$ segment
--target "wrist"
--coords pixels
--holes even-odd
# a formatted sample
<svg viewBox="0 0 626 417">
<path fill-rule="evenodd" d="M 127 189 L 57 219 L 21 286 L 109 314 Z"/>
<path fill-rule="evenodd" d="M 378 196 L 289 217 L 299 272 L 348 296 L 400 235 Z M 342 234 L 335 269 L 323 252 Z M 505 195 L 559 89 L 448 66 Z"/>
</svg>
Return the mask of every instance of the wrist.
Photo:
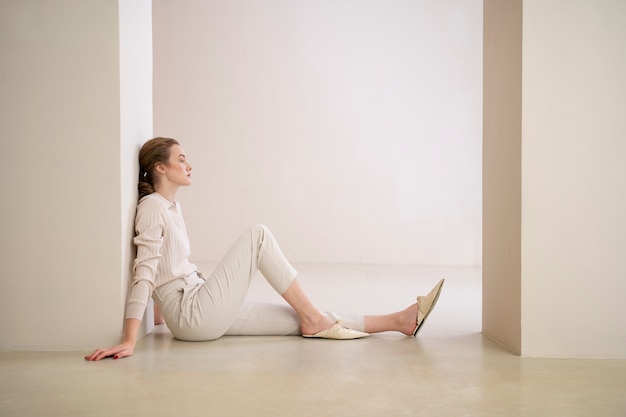
<svg viewBox="0 0 626 417">
<path fill-rule="evenodd" d="M 134 347 L 136 343 L 140 322 L 139 320 L 135 319 L 126 319 L 125 323 L 122 340 L 123 343 L 129 344 Z"/>
</svg>

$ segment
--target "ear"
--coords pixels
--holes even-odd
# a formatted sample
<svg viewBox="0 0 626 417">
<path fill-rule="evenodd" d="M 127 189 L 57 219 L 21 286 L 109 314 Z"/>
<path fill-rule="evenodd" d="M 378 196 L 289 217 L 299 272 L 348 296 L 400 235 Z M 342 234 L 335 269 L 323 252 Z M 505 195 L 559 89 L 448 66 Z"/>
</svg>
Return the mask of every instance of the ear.
<svg viewBox="0 0 626 417">
<path fill-rule="evenodd" d="M 164 164 L 160 163 L 162 162 L 156 162 L 154 166 L 155 171 L 160 174 L 164 174 L 166 171 Z"/>
</svg>

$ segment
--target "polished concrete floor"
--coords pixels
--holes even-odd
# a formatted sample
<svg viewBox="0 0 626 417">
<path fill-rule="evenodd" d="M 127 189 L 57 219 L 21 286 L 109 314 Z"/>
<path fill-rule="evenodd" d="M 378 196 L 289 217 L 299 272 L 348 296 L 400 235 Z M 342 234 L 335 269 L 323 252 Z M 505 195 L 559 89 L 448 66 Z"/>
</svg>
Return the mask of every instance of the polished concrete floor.
<svg viewBox="0 0 626 417">
<path fill-rule="evenodd" d="M 0 416 L 219 416 L 583 416 L 626 417 L 626 360 L 533 359 L 516 357 L 480 334 L 480 270 L 464 269 L 305 266 L 300 268 L 301 283 L 322 309 L 353 313 L 380 313 L 404 307 L 413 301 L 415 295 L 428 291 L 441 275 L 448 278 L 439 304 L 417 339 L 387 332 L 356 341 L 311 340 L 298 337 L 225 337 L 213 342 L 189 343 L 174 340 L 163 325 L 139 342 L 134 357 L 86 363 L 82 358 L 87 352 L 0 352 Z M 251 290 L 251 298 L 281 302 L 259 278 Z"/>
</svg>

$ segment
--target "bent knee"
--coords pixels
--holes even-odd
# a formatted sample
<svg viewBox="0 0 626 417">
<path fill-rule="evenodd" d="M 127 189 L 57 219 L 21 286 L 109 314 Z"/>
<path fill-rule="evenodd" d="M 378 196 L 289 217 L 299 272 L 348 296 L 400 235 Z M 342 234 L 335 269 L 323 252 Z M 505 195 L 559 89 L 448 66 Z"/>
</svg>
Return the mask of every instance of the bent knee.
<svg viewBox="0 0 626 417">
<path fill-rule="evenodd" d="M 256 224 L 250 228 L 250 231 L 253 233 L 262 234 L 266 233 L 270 233 L 270 231 L 268 227 L 263 224 Z"/>
<path fill-rule="evenodd" d="M 269 238 L 272 239 L 273 235 L 268 227 L 262 224 L 256 224 L 249 229 L 249 235 L 256 241 L 261 243 L 265 241 Z"/>
</svg>

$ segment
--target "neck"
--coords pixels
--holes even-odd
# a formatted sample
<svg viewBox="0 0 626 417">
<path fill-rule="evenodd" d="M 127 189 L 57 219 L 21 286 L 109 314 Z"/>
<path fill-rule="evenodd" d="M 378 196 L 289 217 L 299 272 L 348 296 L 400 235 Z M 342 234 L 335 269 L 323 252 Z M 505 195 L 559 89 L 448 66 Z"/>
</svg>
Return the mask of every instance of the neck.
<svg viewBox="0 0 626 417">
<path fill-rule="evenodd" d="M 168 200 L 172 202 L 174 202 L 176 198 L 176 194 L 178 187 L 173 186 L 159 185 L 160 186 L 155 186 L 155 192 L 156 192 Z"/>
</svg>

